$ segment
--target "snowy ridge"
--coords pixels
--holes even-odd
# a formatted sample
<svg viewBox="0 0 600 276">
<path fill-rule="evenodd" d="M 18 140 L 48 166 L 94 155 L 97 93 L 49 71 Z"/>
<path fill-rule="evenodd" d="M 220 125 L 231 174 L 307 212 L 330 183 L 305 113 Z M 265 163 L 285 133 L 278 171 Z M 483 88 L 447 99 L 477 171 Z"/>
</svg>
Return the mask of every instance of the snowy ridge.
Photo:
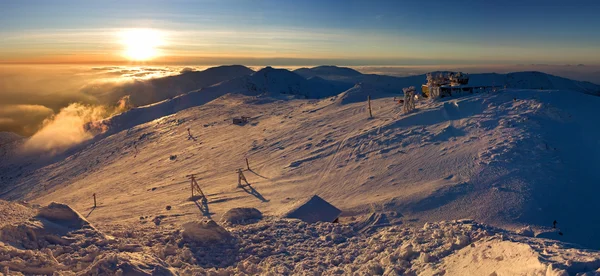
<svg viewBox="0 0 600 276">
<path fill-rule="evenodd" d="M 246 95 L 258 95 L 278 97 L 282 94 L 304 98 L 323 98 L 336 95 L 349 88 L 349 84 L 326 80 L 316 77 L 307 80 L 296 74 L 287 70 L 268 67 L 256 72 L 249 76 L 244 76 L 231 79 L 206 88 L 189 92 L 170 99 L 133 109 L 105 120 L 101 124 L 109 127 L 110 133 L 116 132 L 175 113 L 188 108 L 202 105 L 228 93 L 234 93 Z"/>
<path fill-rule="evenodd" d="M 564 90 L 575 91 L 595 95 L 600 95 L 600 86 L 589 82 L 577 81 L 540 72 L 516 72 L 505 74 L 488 73 L 476 74 L 469 74 L 470 78 L 469 85 L 476 86 L 495 86 L 504 88 L 523 89 Z M 426 82 L 426 75 L 419 75 L 407 77 L 397 77 L 368 74 L 361 74 L 353 69 L 341 67 L 329 66 L 324 67 L 302 68 L 293 71 L 305 77 L 311 77 L 318 76 L 325 79 L 353 83 L 367 83 L 372 85 L 376 85 L 381 89 L 387 90 L 393 93 L 402 94 L 402 88 L 410 86 L 419 87 Z"/>
<path fill-rule="evenodd" d="M 131 103 L 135 106 L 141 106 L 150 104 L 164 100 L 195 90 L 210 86 L 227 80 L 252 74 L 254 71 L 244 66 L 238 65 L 212 67 L 202 71 L 185 71 L 178 75 L 146 80 L 137 80 L 130 84 L 126 84 L 109 94 L 111 98 L 106 100 L 110 102 L 115 102 L 124 96 L 130 95 Z"/>
</svg>

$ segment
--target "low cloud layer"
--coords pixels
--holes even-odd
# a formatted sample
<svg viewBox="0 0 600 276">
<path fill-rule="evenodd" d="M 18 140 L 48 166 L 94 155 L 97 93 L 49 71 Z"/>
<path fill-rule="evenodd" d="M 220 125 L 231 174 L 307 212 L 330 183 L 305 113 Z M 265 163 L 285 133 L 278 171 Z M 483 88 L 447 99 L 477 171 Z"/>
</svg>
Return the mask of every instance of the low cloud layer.
<svg viewBox="0 0 600 276">
<path fill-rule="evenodd" d="M 75 103 L 60 110 L 57 114 L 53 115 L 45 120 L 41 129 L 28 139 L 24 145 L 24 150 L 28 153 L 38 153 L 43 152 L 53 155 L 61 152 L 72 146 L 93 138 L 92 134 L 86 131 L 83 127 L 86 123 L 102 119 L 109 115 L 106 108 L 102 106 L 92 106 Z"/>
<path fill-rule="evenodd" d="M 124 97 L 116 106 L 90 105 L 75 103 L 63 108 L 56 114 L 44 120 L 41 128 L 24 143 L 23 150 L 27 153 L 42 153 L 52 155 L 63 152 L 73 146 L 93 138 L 95 134 L 108 130 L 102 126 L 101 120 L 112 115 L 125 111 L 131 107 L 128 104 L 128 98 Z M 88 123 L 96 123 L 93 130 L 85 127 Z"/>
<path fill-rule="evenodd" d="M 44 120 L 56 115 L 64 108 L 74 103 L 78 103 L 90 106 L 112 106 L 125 96 L 132 95 L 131 99 L 137 99 L 137 102 L 127 101 L 131 105 L 140 105 L 160 98 L 157 91 L 153 90 L 149 80 L 153 78 L 179 74 L 183 67 L 148 68 L 144 67 L 101 67 L 67 66 L 54 65 L 48 66 L 0 65 L 0 109 L 0 131 L 7 131 L 30 137 L 44 125 Z M 186 70 L 194 70 L 197 68 L 189 68 Z"/>
</svg>

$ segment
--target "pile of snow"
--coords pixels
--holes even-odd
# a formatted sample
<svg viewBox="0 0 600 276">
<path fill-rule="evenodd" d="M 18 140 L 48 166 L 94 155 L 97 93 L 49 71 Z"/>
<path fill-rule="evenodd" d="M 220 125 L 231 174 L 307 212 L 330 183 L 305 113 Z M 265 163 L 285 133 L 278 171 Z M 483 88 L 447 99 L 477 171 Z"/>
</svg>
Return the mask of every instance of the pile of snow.
<svg viewBox="0 0 600 276">
<path fill-rule="evenodd" d="M 227 230 L 220 226 L 213 220 L 196 220 L 183 224 L 182 227 L 183 228 L 182 235 L 183 239 L 189 242 L 201 243 L 220 242 L 226 241 L 232 238 L 231 234 Z"/>
<path fill-rule="evenodd" d="M 341 211 L 337 208 L 317 195 L 313 195 L 313 196 L 303 201 L 298 202 L 293 208 L 286 213 L 283 217 L 288 218 L 292 218 L 299 219 L 308 223 L 323 222 L 332 222 L 336 221 L 341 213 Z"/>
<path fill-rule="evenodd" d="M 122 252 L 116 253 L 111 252 L 98 256 L 92 264 L 83 271 L 78 274 L 81 275 L 138 275 L 142 276 L 161 275 L 177 275 L 164 261 L 155 257 L 139 253 Z"/>
<path fill-rule="evenodd" d="M 422 227 L 406 227 L 402 225 L 384 225 L 385 216 L 378 214 L 370 220 L 378 227 L 372 231 L 361 231 L 362 222 L 348 224 L 319 222 L 310 224 L 299 220 L 268 218 L 253 224 L 233 226 L 226 230 L 211 221 L 205 222 L 195 221 L 179 227 L 138 223 L 118 224 L 104 224 L 100 227 L 107 237 L 80 230 L 71 232 L 65 237 L 70 243 L 47 244 L 37 248 L 27 248 L 0 242 L 0 267 L 5 275 L 38 274 L 47 275 L 73 273 L 80 275 L 219 275 L 260 274 L 293 275 L 309 272 L 321 274 L 412 275 L 489 275 L 518 274 L 575 275 L 579 273 L 594 273 L 600 266 L 600 251 L 582 250 L 572 245 L 550 240 L 528 237 L 468 220 L 446 221 L 427 223 Z M 72 214 L 66 215 L 63 208 L 48 208 L 60 211 L 50 217 L 57 219 L 73 218 Z M 20 220 L 24 218 L 6 217 L 11 220 Z"/>
<path fill-rule="evenodd" d="M 254 208 L 232 208 L 222 215 L 221 221 L 232 224 L 245 224 L 254 222 L 262 219 L 262 213 L 258 209 Z"/>
<path fill-rule="evenodd" d="M 54 202 L 38 210 L 37 216 L 28 219 L 10 223 L 5 225 L 0 228 L 0 241 L 24 248 L 35 249 L 44 248 L 51 244 L 69 245 L 74 241 L 66 237 L 73 231 L 79 231 L 95 236 L 102 237 L 102 234 L 97 231 L 89 222 L 78 213 L 67 205 Z"/>
<path fill-rule="evenodd" d="M 379 87 L 366 83 L 358 83 L 353 87 L 342 93 L 336 98 L 336 102 L 340 104 L 348 104 L 362 102 L 366 102 L 369 96 L 373 98 L 375 96 L 379 97 L 386 94 Z"/>
<path fill-rule="evenodd" d="M 40 209 L 38 213 L 37 217 L 65 227 L 75 229 L 79 229 L 87 226 L 93 228 L 87 220 L 80 214 L 69 206 L 65 204 L 53 202 L 48 205 Z"/>
</svg>

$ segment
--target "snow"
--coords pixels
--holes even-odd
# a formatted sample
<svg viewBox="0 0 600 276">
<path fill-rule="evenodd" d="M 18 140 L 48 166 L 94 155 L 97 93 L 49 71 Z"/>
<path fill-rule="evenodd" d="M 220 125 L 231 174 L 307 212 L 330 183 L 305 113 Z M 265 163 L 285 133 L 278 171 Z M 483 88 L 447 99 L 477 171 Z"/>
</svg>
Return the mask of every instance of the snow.
<svg viewBox="0 0 600 276">
<path fill-rule="evenodd" d="M 243 226 L 232 226 L 226 230 L 212 221 L 187 223 L 180 225 L 169 225 L 133 224 L 129 225 L 101 224 L 98 228 L 107 233 L 94 236 L 73 231 L 60 238 L 72 240 L 70 245 L 48 244 L 39 249 L 22 249 L 0 242 L 0 264 L 4 273 L 12 275 L 65 273 L 74 272 L 83 275 L 114 274 L 158 275 L 192 275 L 205 274 L 228 275 L 272 274 L 283 275 L 300 274 L 308 271 L 325 275 L 372 274 L 385 275 L 536 275 L 573 275 L 587 272 L 592 273 L 600 267 L 600 252 L 575 248 L 571 245 L 555 241 L 522 236 L 508 231 L 477 223 L 471 220 L 444 221 L 426 224 L 422 227 L 385 226 L 373 232 L 365 233 L 354 230 L 357 223 L 306 223 L 299 220 L 268 218 L 263 221 Z M 194 239 L 189 239 L 189 230 L 194 233 Z"/>
<path fill-rule="evenodd" d="M 190 91 L 208 87 L 215 84 L 235 78 L 249 75 L 255 72 L 245 66 L 237 65 L 230 65 L 228 66 L 221 66 L 209 68 L 203 71 L 187 71 L 178 75 L 146 80 L 136 80 L 131 83 L 125 84 L 104 95 L 99 95 L 99 97 L 107 97 L 106 102 L 116 102 L 123 97 L 129 95 L 131 103 L 135 106 L 141 106 L 150 104 L 171 98 Z"/>
<path fill-rule="evenodd" d="M 258 220 L 262 219 L 262 213 L 258 209 L 254 208 L 232 208 L 222 215 L 221 221 L 225 223 L 236 224 L 247 224 L 258 221 Z"/>
<path fill-rule="evenodd" d="M 23 137 L 15 133 L 9 132 L 0 132 L 0 145 L 6 144 L 9 143 L 22 139 Z"/>
<path fill-rule="evenodd" d="M 312 223 L 321 221 L 328 222 L 333 222 L 338 218 L 341 213 L 341 211 L 317 195 L 314 195 L 306 200 L 300 202 L 293 208 L 284 215 L 285 218 L 294 218 L 302 220 L 308 223 Z"/>
<path fill-rule="evenodd" d="M 540 72 L 531 71 L 529 72 L 517 72 L 505 74 L 489 73 L 469 74 L 469 86 L 494 86 L 502 88 L 527 89 L 562 90 L 576 91 L 588 94 L 596 95 L 600 95 L 600 85 L 595 84 L 583 81 L 576 81 Z M 341 67 L 329 66 L 322 66 L 311 68 L 301 68 L 293 71 L 307 78 L 312 77 L 320 77 L 324 79 L 340 82 L 347 82 L 353 84 L 359 83 L 368 84 L 376 87 L 389 93 L 402 94 L 402 88 L 412 86 L 419 87 L 427 82 L 425 74 L 406 77 L 397 77 L 368 74 L 361 74 L 353 69 Z M 449 73 L 437 71 L 431 73 Z"/>
<path fill-rule="evenodd" d="M 212 220 L 208 220 L 206 221 L 194 221 L 188 222 L 182 225 L 183 229 L 182 234 L 183 239 L 187 241 L 199 243 L 207 243 L 229 239 L 232 237 L 227 231 Z"/>
<path fill-rule="evenodd" d="M 349 86 L 348 76 L 331 85 L 323 75 L 307 79 L 291 72 L 267 68 L 248 76 L 239 77 L 164 101 L 136 108 L 103 121 L 109 130 L 51 160 L 18 157 L 18 141 L 2 148 L 7 158 L 0 159 L 0 196 L 5 199 L 26 200 L 32 203 L 1 202 L 11 212 L 1 213 L 0 266 L 27 274 L 67 271 L 94 273 L 92 269 L 114 272 L 130 268 L 145 274 L 155 269 L 186 275 L 211 273 L 236 274 L 292 274 L 311 271 L 327 274 L 416 274 L 483 275 L 595 272 L 600 266 L 600 252 L 583 248 L 600 248 L 600 218 L 594 215 L 600 175 L 595 172 L 600 162 L 600 127 L 595 116 L 600 99 L 566 82 L 533 73 L 512 78 L 516 86 L 528 86 L 535 89 L 501 89 L 494 93 L 478 93 L 435 100 L 418 100 L 413 112 L 404 114 L 392 95 L 406 86 L 403 80 L 377 81 L 374 76 L 361 75 L 362 82 L 337 92 L 339 81 Z M 317 194 L 342 211 L 339 224 L 284 219 L 280 216 L 297 202 Z M 247 225 L 214 222 L 231 220 L 231 208 L 256 208 L 264 218 Z M 190 201 L 190 181 L 184 176 L 194 173 L 208 201 Z M 251 186 L 237 189 L 237 169 L 246 167 L 247 157 L 250 169 L 243 171 Z M 231 124 L 232 117 L 250 117 L 244 126 Z M 371 94 L 373 116 L 370 120 L 365 98 Z M 564 86 L 564 90 L 539 89 L 539 85 Z M 463 266 L 477 256 L 480 265 Z M 506 76 L 489 74 L 483 82 Z M 98 206 L 94 208 L 92 194 L 97 196 Z M 51 205 L 41 209 L 34 204 Z"/>
</svg>

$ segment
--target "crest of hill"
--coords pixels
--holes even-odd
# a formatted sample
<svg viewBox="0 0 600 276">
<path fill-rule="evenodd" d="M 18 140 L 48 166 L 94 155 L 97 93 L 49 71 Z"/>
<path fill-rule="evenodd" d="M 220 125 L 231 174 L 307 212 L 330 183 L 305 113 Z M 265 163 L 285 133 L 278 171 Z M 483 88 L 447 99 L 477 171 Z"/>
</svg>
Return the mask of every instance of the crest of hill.
<svg viewBox="0 0 600 276">
<path fill-rule="evenodd" d="M 526 71 L 504 74 L 492 73 L 470 74 L 469 86 L 494 86 L 518 89 L 532 89 L 573 91 L 600 96 L 600 85 L 589 82 L 574 80 L 536 71 Z M 350 68 L 330 66 L 321 66 L 313 68 L 301 68 L 293 71 L 305 77 L 319 77 L 328 80 L 332 80 L 354 84 L 358 83 L 367 84 L 376 87 L 384 93 L 393 93 L 402 94 L 401 88 L 411 86 L 419 87 L 426 82 L 426 74 L 404 77 L 399 77 L 371 74 L 363 74 Z M 443 73 L 447 73 L 450 71 L 433 71 L 432 74 Z"/>
<path fill-rule="evenodd" d="M 336 95 L 350 88 L 352 84 L 341 82 L 331 81 L 316 77 L 310 79 L 306 79 L 295 73 L 288 70 L 266 67 L 250 75 L 233 78 L 208 87 L 186 93 L 173 98 L 145 106 L 138 107 L 104 120 L 103 124 L 109 126 L 110 133 L 122 130 L 172 114 L 188 108 L 205 104 L 226 94 L 231 93 L 253 96 L 262 95 L 277 97 L 287 95 L 313 99 L 324 98 Z"/>
<path fill-rule="evenodd" d="M 370 95 L 372 99 L 403 95 L 402 88 L 412 86 L 418 87 L 426 81 L 426 75 L 418 75 L 406 77 L 398 77 L 370 74 L 361 74 L 347 73 L 350 68 L 343 68 L 332 66 L 322 66 L 308 69 L 317 74 L 325 70 L 326 74 L 313 76 L 307 79 L 296 72 L 305 70 L 298 69 L 293 72 L 285 69 L 277 69 L 270 67 L 266 67 L 249 75 L 244 75 L 223 81 L 208 87 L 201 88 L 165 101 L 134 109 L 106 120 L 105 124 L 115 130 L 121 130 L 165 116 L 170 115 L 190 107 L 202 105 L 217 98 L 229 93 L 234 93 L 254 96 L 258 95 L 273 96 L 290 95 L 302 98 L 318 99 L 334 96 L 344 92 L 340 100 L 342 104 L 363 101 Z M 469 84 L 473 86 L 496 86 L 517 89 L 533 89 L 574 91 L 594 95 L 600 95 L 600 86 L 587 82 L 576 81 L 539 72 L 517 72 L 508 74 L 487 73 L 483 74 L 471 74 Z M 209 74 L 223 78 L 238 74 L 248 73 L 250 69 L 242 66 L 226 66 L 212 68 L 198 73 L 190 72 L 182 74 L 182 76 L 201 74 Z M 345 76 L 332 74 L 338 70 L 342 73 L 346 72 Z"/>
<path fill-rule="evenodd" d="M 253 70 L 241 65 L 228 65 L 209 68 L 202 71 L 185 71 L 178 75 L 152 79 L 148 80 L 137 80 L 132 83 L 116 88 L 118 90 L 111 94 L 109 101 L 114 102 L 126 95 L 130 95 L 131 103 L 135 106 L 141 106 L 150 104 L 174 97 L 181 94 L 213 85 L 228 80 L 254 73 Z"/>
<path fill-rule="evenodd" d="M 294 70 L 294 72 L 306 78 L 318 76 L 327 76 L 348 77 L 355 77 L 363 74 L 351 68 L 344 67 L 340 67 L 328 65 L 321 66 L 310 68 L 301 68 Z"/>
</svg>

